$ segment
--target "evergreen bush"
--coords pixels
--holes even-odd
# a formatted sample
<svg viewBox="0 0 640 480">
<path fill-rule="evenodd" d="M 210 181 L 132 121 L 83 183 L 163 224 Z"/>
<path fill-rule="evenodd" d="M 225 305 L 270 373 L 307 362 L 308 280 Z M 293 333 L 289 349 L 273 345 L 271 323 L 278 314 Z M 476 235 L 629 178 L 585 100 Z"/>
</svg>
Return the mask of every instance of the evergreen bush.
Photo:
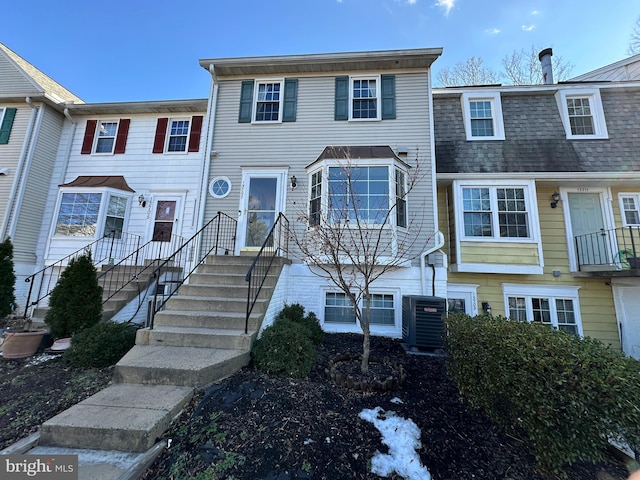
<svg viewBox="0 0 640 480">
<path fill-rule="evenodd" d="M 280 311 L 276 317 L 276 320 L 281 319 L 287 319 L 303 326 L 308 332 L 310 338 L 314 345 L 320 345 L 324 340 L 324 332 L 315 313 L 309 312 L 305 317 L 305 307 L 299 304 L 285 304 L 284 308 Z"/>
<path fill-rule="evenodd" d="M 0 318 L 4 318 L 13 312 L 16 300 L 15 295 L 15 287 L 16 277 L 14 272 L 13 253 L 13 246 L 8 236 L 0 245 Z"/>
<path fill-rule="evenodd" d="M 58 282 L 50 295 L 49 308 L 45 317 L 45 322 L 49 327 L 54 338 L 70 337 L 100 322 L 102 317 L 102 287 L 98 285 L 96 270 L 92 262 L 90 254 L 84 254 L 73 259 L 62 273 Z"/>
<path fill-rule="evenodd" d="M 119 361 L 135 344 L 136 328 L 127 323 L 116 323 L 111 321 L 97 324 L 82 331 L 72 337 L 71 346 L 64 352 L 64 357 L 71 365 L 82 368 L 102 368 L 113 365 Z"/>
<path fill-rule="evenodd" d="M 463 396 L 472 407 L 481 409 L 500 427 L 514 434 L 527 436 L 538 464 L 545 470 L 561 473 L 564 465 L 580 461 L 594 461 L 602 459 L 610 438 L 617 438 L 632 446 L 640 444 L 640 362 L 592 338 L 584 338 L 540 324 L 514 321 L 501 317 L 480 316 L 473 318 L 463 314 L 454 314 L 447 318 L 448 370 Z"/>
<path fill-rule="evenodd" d="M 264 330 L 261 337 L 254 344 L 252 354 L 255 367 L 262 372 L 270 374 L 281 374 L 296 378 L 305 377 L 312 369 L 316 357 L 316 351 L 307 329 L 301 325 L 285 318 L 280 318 Z"/>
</svg>

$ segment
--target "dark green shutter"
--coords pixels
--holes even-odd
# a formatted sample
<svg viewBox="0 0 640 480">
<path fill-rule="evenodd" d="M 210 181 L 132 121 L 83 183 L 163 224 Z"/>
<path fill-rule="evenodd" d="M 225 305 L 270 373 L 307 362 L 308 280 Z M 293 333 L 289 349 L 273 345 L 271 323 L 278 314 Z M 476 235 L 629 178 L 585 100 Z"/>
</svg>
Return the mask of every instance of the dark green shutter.
<svg viewBox="0 0 640 480">
<path fill-rule="evenodd" d="M 253 100 L 254 80 L 248 80 L 242 81 L 239 114 L 239 123 L 251 123 L 252 119 L 252 108 Z"/>
<path fill-rule="evenodd" d="M 290 79 L 286 78 L 284 82 L 284 97 L 283 122 L 296 122 L 297 97 L 298 79 Z"/>
<path fill-rule="evenodd" d="M 2 123 L 0 127 L 0 144 L 8 144 L 9 139 L 16 111 L 16 108 L 6 108 Z"/>
<path fill-rule="evenodd" d="M 349 77 L 347 76 L 335 77 L 335 101 L 334 120 L 348 120 L 349 110 Z"/>
<path fill-rule="evenodd" d="M 381 75 L 381 81 L 382 119 L 396 119 L 395 98 L 395 75 Z"/>
</svg>

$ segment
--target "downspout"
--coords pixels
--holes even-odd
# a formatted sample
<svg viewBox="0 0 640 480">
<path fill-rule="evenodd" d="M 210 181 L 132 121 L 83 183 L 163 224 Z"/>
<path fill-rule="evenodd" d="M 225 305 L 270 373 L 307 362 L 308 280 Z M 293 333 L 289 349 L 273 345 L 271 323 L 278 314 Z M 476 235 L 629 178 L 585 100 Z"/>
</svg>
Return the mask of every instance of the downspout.
<svg viewBox="0 0 640 480">
<path fill-rule="evenodd" d="M 427 295 L 426 281 L 425 277 L 426 261 L 426 257 L 430 254 L 440 249 L 444 246 L 444 236 L 441 231 L 437 230 L 434 235 L 435 242 L 434 246 L 421 253 L 420 258 L 420 264 L 421 282 L 423 295 Z M 435 267 L 431 264 L 429 264 L 432 268 L 433 279 L 432 280 L 431 296 L 435 296 Z"/>
<path fill-rule="evenodd" d="M 208 70 L 212 77 L 212 81 L 208 105 L 208 127 L 205 151 L 205 158 L 203 164 L 201 189 L 200 207 L 197 231 L 204 225 L 205 207 L 207 197 L 209 176 L 211 161 L 211 157 L 215 119 L 215 112 L 217 105 L 218 85 L 215 73 L 214 65 L 210 63 Z"/>
<path fill-rule="evenodd" d="M 28 125 L 20 154 L 19 161 L 15 171 L 15 176 L 9 197 L 9 201 L 7 205 L 2 227 L 0 231 L 0 240 L 4 240 L 8 235 L 12 236 L 11 232 L 15 230 L 13 226 L 7 234 L 9 226 L 9 221 L 12 211 L 12 206 L 14 206 L 13 210 L 16 215 L 19 210 L 19 203 L 14 200 L 22 179 L 26 171 L 24 167 L 30 147 L 35 120 L 38 107 L 34 106 L 30 97 L 26 97 L 25 102 L 32 108 Z"/>
</svg>

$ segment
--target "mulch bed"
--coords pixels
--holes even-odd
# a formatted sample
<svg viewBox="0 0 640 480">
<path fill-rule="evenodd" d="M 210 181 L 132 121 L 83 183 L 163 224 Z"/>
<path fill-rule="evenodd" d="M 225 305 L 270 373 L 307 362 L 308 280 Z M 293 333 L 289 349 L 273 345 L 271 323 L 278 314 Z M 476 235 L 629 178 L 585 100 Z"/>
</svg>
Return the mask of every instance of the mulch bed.
<svg viewBox="0 0 640 480">
<path fill-rule="evenodd" d="M 328 334 L 320 349 L 317 365 L 307 378 L 300 380 L 264 375 L 249 367 L 198 394 L 175 425 L 164 435 L 171 445 L 143 475 L 144 480 L 167 479 L 216 478 L 257 480 L 316 479 L 338 480 L 381 478 L 369 472 L 371 459 L 377 451 L 387 453 L 379 431 L 370 423 L 359 418 L 358 414 L 364 409 L 379 407 L 415 422 L 421 431 L 421 447 L 418 451 L 421 461 L 435 480 L 472 479 L 547 480 L 552 477 L 539 472 L 525 442 L 501 433 L 480 412 L 471 410 L 461 402 L 456 389 L 447 376 L 443 356 L 408 355 L 397 340 L 372 337 L 372 354 L 379 358 L 387 357 L 402 364 L 407 377 L 404 384 L 385 392 L 364 392 L 337 386 L 328 379 L 327 371 L 330 359 L 341 353 L 360 353 L 362 346 L 362 336 L 348 334 Z M 578 464 L 567 470 L 568 480 L 625 480 L 628 472 L 621 462 L 612 458 L 607 464 Z M 392 479 L 402 478 L 393 474 Z"/>
</svg>

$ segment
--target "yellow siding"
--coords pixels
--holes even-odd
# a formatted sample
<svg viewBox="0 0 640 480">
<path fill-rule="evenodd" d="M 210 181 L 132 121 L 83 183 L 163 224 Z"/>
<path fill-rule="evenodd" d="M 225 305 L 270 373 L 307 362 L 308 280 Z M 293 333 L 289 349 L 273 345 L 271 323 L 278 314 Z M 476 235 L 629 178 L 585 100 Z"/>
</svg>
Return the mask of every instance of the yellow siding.
<svg viewBox="0 0 640 480">
<path fill-rule="evenodd" d="M 461 252 L 461 263 L 480 263 L 510 265 L 539 265 L 538 245 L 534 244 L 501 242 L 461 242 L 460 248 Z"/>
</svg>

